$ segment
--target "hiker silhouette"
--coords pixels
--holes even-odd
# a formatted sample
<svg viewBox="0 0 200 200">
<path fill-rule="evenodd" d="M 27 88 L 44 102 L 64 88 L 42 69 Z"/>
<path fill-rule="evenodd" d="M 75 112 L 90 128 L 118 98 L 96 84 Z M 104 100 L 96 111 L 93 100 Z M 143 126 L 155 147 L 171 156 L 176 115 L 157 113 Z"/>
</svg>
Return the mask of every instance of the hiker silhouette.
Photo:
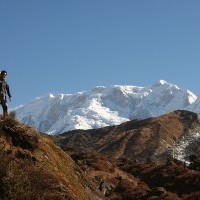
<svg viewBox="0 0 200 200">
<path fill-rule="evenodd" d="M 3 114 L 4 116 L 8 114 L 8 108 L 7 97 L 8 95 L 10 102 L 11 100 L 11 95 L 8 83 L 6 79 L 7 73 L 4 69 L 2 72 L 1 70 L 0 77 L 0 103 L 2 107 L 3 111 Z"/>
</svg>

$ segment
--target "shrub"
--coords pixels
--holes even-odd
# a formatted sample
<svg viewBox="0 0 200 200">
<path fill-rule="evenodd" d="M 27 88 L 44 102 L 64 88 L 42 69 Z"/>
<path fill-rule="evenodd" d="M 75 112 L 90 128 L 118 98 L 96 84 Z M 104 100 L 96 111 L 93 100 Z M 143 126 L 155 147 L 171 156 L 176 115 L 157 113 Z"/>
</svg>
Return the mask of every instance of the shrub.
<svg viewBox="0 0 200 200">
<path fill-rule="evenodd" d="M 195 155 L 193 154 L 189 156 L 190 164 L 190 166 L 189 164 L 190 169 L 196 170 L 200 170 L 200 159 Z"/>
</svg>

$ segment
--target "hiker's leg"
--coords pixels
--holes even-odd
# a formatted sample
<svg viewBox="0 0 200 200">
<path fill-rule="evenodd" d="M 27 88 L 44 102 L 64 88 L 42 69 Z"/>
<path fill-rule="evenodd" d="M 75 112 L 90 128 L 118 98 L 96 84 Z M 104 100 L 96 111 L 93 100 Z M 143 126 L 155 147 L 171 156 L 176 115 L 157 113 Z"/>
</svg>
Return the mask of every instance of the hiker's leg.
<svg viewBox="0 0 200 200">
<path fill-rule="evenodd" d="M 9 115 L 8 114 L 8 110 L 7 106 L 3 106 L 3 116 Z"/>
<path fill-rule="evenodd" d="M 7 101 L 4 99 L 2 99 L 1 102 L 3 110 L 3 116 L 9 115 L 8 114 L 8 110 Z"/>
</svg>

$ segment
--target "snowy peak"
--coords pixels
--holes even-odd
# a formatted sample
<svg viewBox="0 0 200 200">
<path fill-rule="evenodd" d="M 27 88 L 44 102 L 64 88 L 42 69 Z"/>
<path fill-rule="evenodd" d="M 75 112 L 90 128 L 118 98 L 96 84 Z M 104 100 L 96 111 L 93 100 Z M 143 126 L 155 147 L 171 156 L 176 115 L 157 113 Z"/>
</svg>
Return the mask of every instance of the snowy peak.
<svg viewBox="0 0 200 200">
<path fill-rule="evenodd" d="M 176 85 L 168 83 L 164 80 L 160 80 L 151 86 L 146 87 L 142 87 L 127 85 L 114 85 L 106 87 L 104 86 L 98 86 L 88 91 L 80 92 L 73 94 L 49 94 L 45 96 L 37 98 L 26 105 L 16 108 L 17 117 L 25 123 L 38 129 L 39 131 L 51 134 L 56 134 L 75 129 L 91 129 L 120 124 L 121 123 L 133 119 L 141 119 L 158 116 L 178 109 L 187 110 L 198 112 L 200 111 L 200 102 L 198 97 L 188 90 L 181 89 Z"/>
<path fill-rule="evenodd" d="M 187 91 L 187 95 L 188 103 L 191 104 L 195 103 L 196 99 L 197 101 L 197 96 L 188 90 Z"/>
<path fill-rule="evenodd" d="M 158 83 L 160 85 L 169 84 L 164 80 L 159 80 Z"/>
<path fill-rule="evenodd" d="M 176 107 L 180 107 L 180 102 L 181 103 L 181 107 L 184 108 L 190 105 L 191 104 L 195 103 L 196 99 L 197 101 L 197 96 L 188 90 L 185 90 L 180 88 L 176 85 L 165 82 L 167 81 L 161 80 L 151 87 L 150 88 L 154 97 L 155 102 L 156 102 L 161 105 L 173 107 L 171 108 L 175 109 Z M 177 105 L 178 103 L 179 105 Z"/>
<path fill-rule="evenodd" d="M 154 85 L 157 86 L 169 85 L 171 85 L 164 80 L 160 80 L 158 81 L 156 81 L 158 82 Z"/>
</svg>

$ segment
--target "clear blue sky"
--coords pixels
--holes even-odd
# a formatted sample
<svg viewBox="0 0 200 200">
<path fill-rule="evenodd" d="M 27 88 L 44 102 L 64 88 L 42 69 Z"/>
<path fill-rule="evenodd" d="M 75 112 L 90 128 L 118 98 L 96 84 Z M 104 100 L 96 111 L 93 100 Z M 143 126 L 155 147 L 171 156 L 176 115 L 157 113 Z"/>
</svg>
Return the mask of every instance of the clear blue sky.
<svg viewBox="0 0 200 200">
<path fill-rule="evenodd" d="M 168 82 L 176 84 L 181 88 L 188 89 L 198 95 L 200 94 L 200 0 L 194 0 L 0 0 L 0 67 L 8 70 L 8 79 L 13 97 L 10 107 L 28 103 L 36 97 L 51 93 L 72 93 L 88 90 L 96 86 L 102 85 L 106 86 L 115 84 L 122 85 L 126 84 L 140 86 L 145 86 L 153 84 L 158 80 L 163 79 Z"/>
</svg>

